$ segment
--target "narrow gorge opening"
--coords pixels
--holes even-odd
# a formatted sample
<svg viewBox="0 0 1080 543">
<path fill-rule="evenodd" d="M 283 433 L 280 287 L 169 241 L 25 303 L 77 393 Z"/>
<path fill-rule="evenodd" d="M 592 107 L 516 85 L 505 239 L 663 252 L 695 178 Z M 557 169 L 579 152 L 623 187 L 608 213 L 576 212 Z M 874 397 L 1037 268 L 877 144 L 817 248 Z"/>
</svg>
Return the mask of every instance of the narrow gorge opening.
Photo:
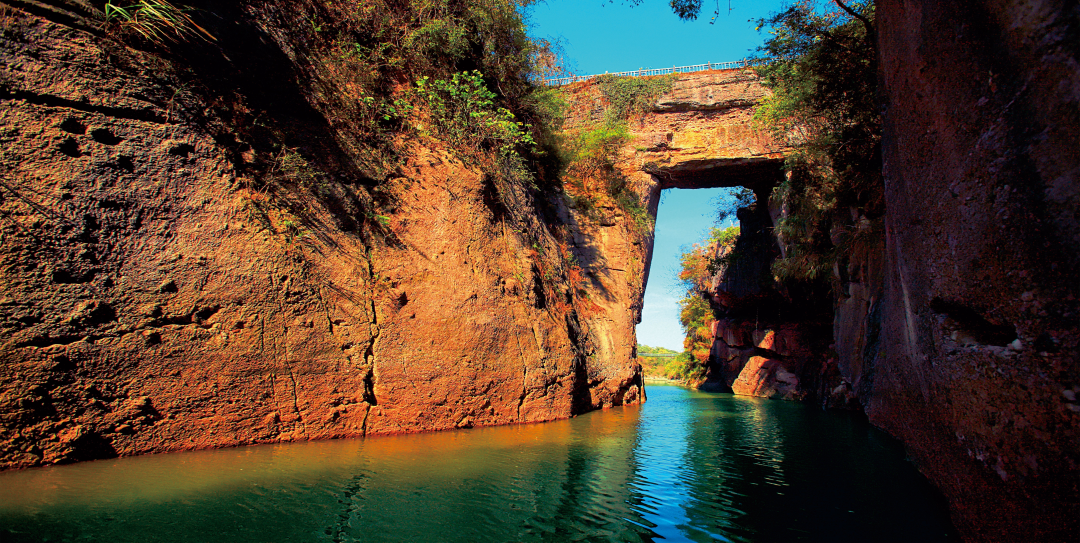
<svg viewBox="0 0 1080 543">
<path fill-rule="evenodd" d="M 784 252 L 774 227 L 783 211 L 772 198 L 773 191 L 784 179 L 781 159 L 741 159 L 684 164 L 651 173 L 658 182 L 649 203 L 658 220 L 647 264 L 642 320 L 637 328 L 640 359 L 647 376 L 685 379 L 704 390 L 740 393 L 757 396 L 799 398 L 822 395 L 828 380 L 818 366 L 828 349 L 831 332 L 831 308 L 823 286 L 776 280 L 772 265 Z"/>
</svg>

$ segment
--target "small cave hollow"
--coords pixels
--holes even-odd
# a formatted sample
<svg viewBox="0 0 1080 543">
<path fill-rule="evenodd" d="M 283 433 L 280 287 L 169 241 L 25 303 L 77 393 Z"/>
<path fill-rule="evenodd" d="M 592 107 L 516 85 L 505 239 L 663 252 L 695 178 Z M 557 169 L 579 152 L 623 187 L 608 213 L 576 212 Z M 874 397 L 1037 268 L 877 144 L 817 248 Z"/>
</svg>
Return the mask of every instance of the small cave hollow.
<svg viewBox="0 0 1080 543">
<path fill-rule="evenodd" d="M 986 345 L 1004 347 L 1013 343 L 1018 337 L 1015 326 L 1010 323 L 1001 321 L 993 322 L 985 317 L 975 308 L 956 301 L 945 300 L 941 298 L 933 298 L 930 303 L 930 310 L 943 317 L 942 326 L 952 339 L 963 345 Z"/>
<path fill-rule="evenodd" d="M 78 120 L 73 118 L 68 118 L 59 125 L 60 129 L 70 134 L 83 135 L 86 133 L 87 127 Z"/>
<path fill-rule="evenodd" d="M 114 134 L 109 130 L 105 128 L 101 128 L 91 131 L 91 137 L 97 142 L 106 145 L 113 146 L 118 144 L 124 140 Z"/>
</svg>

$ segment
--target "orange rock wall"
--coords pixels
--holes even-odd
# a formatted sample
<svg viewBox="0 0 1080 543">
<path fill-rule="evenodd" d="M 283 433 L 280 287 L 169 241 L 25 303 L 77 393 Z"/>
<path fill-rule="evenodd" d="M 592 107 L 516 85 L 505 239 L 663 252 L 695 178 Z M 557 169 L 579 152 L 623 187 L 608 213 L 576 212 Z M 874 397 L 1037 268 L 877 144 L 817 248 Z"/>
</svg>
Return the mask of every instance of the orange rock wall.
<svg viewBox="0 0 1080 543">
<path fill-rule="evenodd" d="M 280 185 L 260 189 L 242 174 L 252 152 L 238 153 L 212 103 L 200 102 L 198 86 L 223 85 L 174 60 L 132 49 L 63 18 L 17 12 L 0 45 L 0 169 L 4 170 L 0 222 L 0 469 L 114 456 L 268 442 L 356 436 L 550 420 L 592 409 L 643 401 L 625 293 L 637 292 L 636 281 L 625 277 L 630 252 L 605 249 L 595 280 L 607 297 L 586 307 L 573 297 L 564 251 L 574 219 L 557 198 L 546 205 L 521 189 L 495 193 L 490 181 L 437 142 L 413 142 L 398 175 L 375 189 L 354 183 L 330 181 L 312 191 Z M 284 30 L 270 17 L 236 22 L 237 41 L 256 50 L 228 50 L 228 58 L 206 57 L 257 81 L 265 68 L 276 82 L 267 112 L 290 121 L 301 145 L 330 147 L 344 140 L 314 92 L 288 85 L 290 69 L 302 73 Z M 554 223 L 537 215 L 544 204 L 562 214 Z M 351 150 L 337 154 L 344 178 Z M 240 88 L 256 104 L 260 89 Z M 269 66 L 246 65 L 267 58 Z"/>
</svg>

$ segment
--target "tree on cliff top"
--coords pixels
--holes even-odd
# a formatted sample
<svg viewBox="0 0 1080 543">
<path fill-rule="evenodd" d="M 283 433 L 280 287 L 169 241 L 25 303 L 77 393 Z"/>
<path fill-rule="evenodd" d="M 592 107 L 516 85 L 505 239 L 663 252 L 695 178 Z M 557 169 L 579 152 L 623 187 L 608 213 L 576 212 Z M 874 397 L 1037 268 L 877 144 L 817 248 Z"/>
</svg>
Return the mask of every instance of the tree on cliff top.
<svg viewBox="0 0 1080 543">
<path fill-rule="evenodd" d="M 759 28 L 768 27 L 772 36 L 760 50 L 774 61 L 758 69 L 765 85 L 774 92 L 755 112 L 755 119 L 796 150 L 787 156 L 786 166 L 790 174 L 774 193 L 786 210 L 777 227 L 778 238 L 786 247 L 786 256 L 775 263 L 773 272 L 780 278 L 819 280 L 829 275 L 836 262 L 844 263 L 856 243 L 865 242 L 884 213 L 883 184 L 881 174 L 881 124 L 877 103 L 876 44 L 874 36 L 874 7 L 872 1 L 853 2 L 849 5 L 834 0 L 836 9 L 819 9 L 813 0 L 801 0 L 771 17 L 758 21 Z"/>
</svg>

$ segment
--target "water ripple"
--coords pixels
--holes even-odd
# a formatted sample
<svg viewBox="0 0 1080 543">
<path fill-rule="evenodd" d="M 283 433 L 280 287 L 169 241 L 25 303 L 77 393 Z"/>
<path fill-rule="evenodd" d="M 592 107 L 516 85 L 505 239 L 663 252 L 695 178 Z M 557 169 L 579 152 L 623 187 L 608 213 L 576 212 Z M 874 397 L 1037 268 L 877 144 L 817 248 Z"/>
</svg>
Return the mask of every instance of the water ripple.
<svg viewBox="0 0 1080 543">
<path fill-rule="evenodd" d="M 360 440 L 290 444 L 143 457 L 0 474 L 0 539 L 4 542 L 82 540 L 118 541 L 447 541 L 780 541 L 949 540 L 951 532 L 940 498 L 904 460 L 901 448 L 858 418 L 785 403 L 695 393 L 674 387 L 649 387 L 649 401 L 642 407 L 612 409 L 556 423 Z"/>
</svg>

